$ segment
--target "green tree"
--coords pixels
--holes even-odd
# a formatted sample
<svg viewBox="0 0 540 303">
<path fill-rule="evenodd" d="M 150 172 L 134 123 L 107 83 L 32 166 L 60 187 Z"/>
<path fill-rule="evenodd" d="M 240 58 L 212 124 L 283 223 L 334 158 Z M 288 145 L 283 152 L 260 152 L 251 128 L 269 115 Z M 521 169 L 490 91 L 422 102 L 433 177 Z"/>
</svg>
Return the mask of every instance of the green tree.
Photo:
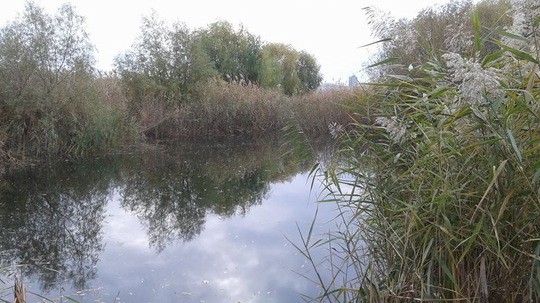
<svg viewBox="0 0 540 303">
<path fill-rule="evenodd" d="M 319 85 L 322 79 L 319 71 L 320 69 L 314 57 L 306 52 L 298 52 L 292 46 L 276 43 L 271 43 L 264 46 L 259 57 L 259 72 L 258 83 L 263 87 L 271 88 L 274 87 L 280 87 L 283 92 L 288 95 L 292 95 L 304 93 L 316 89 Z"/>
<path fill-rule="evenodd" d="M 296 93 L 300 84 L 300 80 L 297 75 L 296 70 L 296 65 L 298 57 L 298 54 L 291 46 L 277 43 L 272 43 L 264 46 L 261 52 L 259 63 L 259 69 L 260 73 L 259 78 L 259 84 L 263 87 L 274 87 L 279 86 L 285 94 L 292 95 Z"/>
<path fill-rule="evenodd" d="M 0 30 L 0 147 L 12 155 L 21 156 L 37 156 L 62 152 L 68 153 L 96 147 L 111 139 L 112 127 L 101 128 L 99 124 L 112 117 L 113 112 L 109 111 L 102 117 L 98 117 L 93 109 L 99 107 L 100 97 L 95 85 L 93 47 L 84 28 L 84 18 L 76 14 L 73 7 L 67 4 L 60 7 L 55 15 L 49 15 L 33 2 L 27 2 L 24 13 Z"/>
<path fill-rule="evenodd" d="M 267 88 L 271 88 L 280 86 L 283 81 L 284 76 L 283 74 L 282 65 L 279 59 L 276 54 L 275 47 L 271 47 L 267 45 L 262 50 L 258 61 L 259 65 L 258 82 L 261 87 Z"/>
<path fill-rule="evenodd" d="M 116 58 L 116 66 L 125 85 L 130 103 L 129 109 L 132 116 L 139 116 L 143 101 L 160 102 L 169 108 L 177 105 L 182 102 L 191 100 L 198 87 L 214 75 L 211 64 L 199 44 L 194 43 L 195 35 L 185 24 L 177 23 L 170 27 L 154 13 L 149 16 L 143 18 L 140 35 L 130 51 Z"/>
<path fill-rule="evenodd" d="M 93 48 L 84 29 L 84 18 L 76 14 L 72 6 L 68 5 L 61 6 L 56 16 L 51 16 L 47 14 L 33 2 L 26 2 L 25 13 L 15 21 L 8 23 L 0 32 L 0 75 L 1 97 L 0 101 L 3 106 L 16 102 L 25 101 L 35 102 L 39 94 L 52 94 L 58 86 L 72 76 L 79 74 L 90 74 L 93 70 Z"/>
<path fill-rule="evenodd" d="M 223 21 L 219 21 L 209 25 L 208 27 L 197 32 L 197 40 L 200 46 L 212 63 L 214 68 L 223 79 L 227 81 L 245 79 L 243 80 L 255 82 L 258 77 L 257 60 L 262 44 L 260 38 L 250 33 L 242 26 L 236 31 L 231 23 Z"/>
<path fill-rule="evenodd" d="M 297 73 L 301 85 L 300 90 L 301 93 L 304 93 L 315 90 L 321 84 L 322 78 L 320 71 L 320 67 L 314 57 L 308 53 L 302 50 L 299 55 L 297 61 L 296 73 Z"/>
</svg>

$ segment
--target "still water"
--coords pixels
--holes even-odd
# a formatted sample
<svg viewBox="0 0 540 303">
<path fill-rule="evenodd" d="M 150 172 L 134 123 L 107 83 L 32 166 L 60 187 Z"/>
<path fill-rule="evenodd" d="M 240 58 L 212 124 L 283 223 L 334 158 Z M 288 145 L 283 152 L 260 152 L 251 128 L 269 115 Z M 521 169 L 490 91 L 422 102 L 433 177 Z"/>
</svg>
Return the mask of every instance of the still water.
<svg viewBox="0 0 540 303">
<path fill-rule="evenodd" d="M 312 164 L 308 161 L 298 164 L 284 156 L 278 141 L 271 139 L 261 141 L 186 143 L 168 143 L 137 150 L 124 150 L 104 156 L 74 161 L 64 161 L 12 172 L 2 178 L 0 185 L 0 231 L 1 299 L 11 301 L 13 274 L 22 276 L 28 291 L 28 302 L 38 302 L 45 299 L 64 302 L 72 298 L 80 302 L 302 302 L 301 295 L 316 296 L 319 291 L 316 285 L 300 275 L 314 276 L 307 261 L 287 239 L 300 244 L 298 228 L 306 233 L 319 207 L 316 230 L 321 233 L 332 225 L 333 205 L 316 203 L 318 188 L 310 192 L 311 181 L 307 175 Z"/>
</svg>

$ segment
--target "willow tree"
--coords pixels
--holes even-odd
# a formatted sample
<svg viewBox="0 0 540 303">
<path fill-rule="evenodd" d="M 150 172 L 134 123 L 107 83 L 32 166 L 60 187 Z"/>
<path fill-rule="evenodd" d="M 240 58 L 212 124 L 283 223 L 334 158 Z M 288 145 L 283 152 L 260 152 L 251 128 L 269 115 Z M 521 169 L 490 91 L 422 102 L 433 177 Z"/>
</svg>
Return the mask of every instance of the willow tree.
<svg viewBox="0 0 540 303">
<path fill-rule="evenodd" d="M 197 43 L 201 49 L 209 59 L 213 67 L 224 80 L 243 79 L 243 80 L 255 82 L 258 76 L 257 63 L 258 54 L 260 53 L 262 43 L 259 37 L 250 33 L 243 27 L 236 29 L 231 23 L 223 21 L 219 21 L 209 25 L 205 28 L 197 31 Z"/>
<path fill-rule="evenodd" d="M 259 57 L 259 74 L 258 81 L 261 86 L 271 88 L 276 87 L 280 87 L 283 92 L 288 95 L 301 94 L 316 89 L 319 85 L 322 79 L 320 72 L 320 68 L 314 57 L 306 52 L 299 52 L 289 45 L 275 43 L 271 43 L 264 46 Z"/>
<path fill-rule="evenodd" d="M 200 85 L 202 85 L 215 74 L 208 57 L 196 42 L 196 35 L 184 23 L 174 23 L 171 27 L 154 13 L 149 16 L 143 17 L 141 31 L 131 50 L 116 58 L 116 67 L 121 76 L 128 96 L 130 115 L 138 117 L 144 102 L 158 102 L 161 106 L 172 108 L 183 102 L 190 101 Z"/>
<path fill-rule="evenodd" d="M 100 127 L 110 116 L 111 112 L 96 104 L 100 102 L 99 95 L 94 86 L 93 47 L 85 30 L 84 18 L 76 13 L 73 7 L 66 4 L 61 6 L 55 15 L 48 14 L 33 2 L 27 2 L 23 14 L 0 29 L 0 147 L 18 156 L 38 156 L 60 152 L 67 153 L 95 147 L 110 139 L 112 128 L 107 131 Z M 103 112 L 94 110 L 103 108 Z M 105 116 L 98 116 L 101 112 Z"/>
</svg>

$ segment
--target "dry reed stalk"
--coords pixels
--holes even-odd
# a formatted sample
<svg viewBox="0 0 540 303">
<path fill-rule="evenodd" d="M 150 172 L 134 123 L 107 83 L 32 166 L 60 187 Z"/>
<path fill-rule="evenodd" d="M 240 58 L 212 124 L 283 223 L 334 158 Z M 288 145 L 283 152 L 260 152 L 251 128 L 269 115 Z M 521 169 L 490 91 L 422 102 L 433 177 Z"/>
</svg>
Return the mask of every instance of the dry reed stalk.
<svg viewBox="0 0 540 303">
<path fill-rule="evenodd" d="M 26 303 L 26 291 L 21 278 L 17 277 L 15 278 L 14 289 L 14 303 Z"/>
</svg>

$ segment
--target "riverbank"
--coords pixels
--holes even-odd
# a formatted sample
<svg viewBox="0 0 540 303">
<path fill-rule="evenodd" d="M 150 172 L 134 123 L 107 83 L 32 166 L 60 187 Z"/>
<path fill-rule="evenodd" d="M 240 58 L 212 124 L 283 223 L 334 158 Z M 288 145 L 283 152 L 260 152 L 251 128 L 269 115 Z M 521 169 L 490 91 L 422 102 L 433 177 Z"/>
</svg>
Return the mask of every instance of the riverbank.
<svg viewBox="0 0 540 303">
<path fill-rule="evenodd" d="M 329 124 L 346 125 L 351 121 L 349 106 L 358 95 L 363 93 L 362 88 L 351 89 L 346 87 L 325 91 L 318 91 L 298 96 L 288 96 L 276 90 L 262 88 L 254 84 L 245 85 L 240 83 L 217 80 L 201 89 L 196 100 L 174 106 L 168 105 L 157 99 L 148 98 L 142 101 L 139 112 L 134 116 L 127 115 L 128 100 L 124 94 L 120 79 L 113 76 L 101 76 L 86 82 L 89 86 L 83 89 L 92 90 L 94 98 L 62 104 L 62 111 L 55 110 L 54 103 L 38 109 L 30 108 L 18 108 L 3 112 L 0 146 L 0 165 L 11 166 L 23 165 L 53 157 L 67 157 L 99 152 L 113 148 L 141 144 L 148 140 L 173 139 L 202 139 L 210 137 L 261 136 L 280 133 L 285 126 L 292 124 L 298 125 L 307 135 L 329 135 Z M 70 94 L 59 98 L 75 100 Z"/>
<path fill-rule="evenodd" d="M 23 13 L 0 30 L 0 166 L 18 165 L 59 157 L 68 157 L 95 153 L 121 146 L 139 144 L 147 139 L 216 137 L 246 135 L 258 136 L 265 133 L 278 132 L 289 123 L 299 125 L 304 132 L 315 134 L 328 133 L 328 124 L 339 125 L 351 122 L 345 105 L 362 91 L 345 89 L 316 91 L 323 79 L 316 59 L 305 51 L 298 51 L 289 45 L 265 42 L 242 27 L 237 28 L 227 22 L 216 22 L 202 28 L 192 29 L 180 25 L 168 26 L 155 13 L 142 18 L 141 32 L 130 49 L 117 56 L 113 72 L 100 72 L 95 69 L 94 48 L 85 29 L 84 17 L 77 14 L 73 6 L 65 3 L 53 16 L 33 2 L 27 2 Z"/>
</svg>

